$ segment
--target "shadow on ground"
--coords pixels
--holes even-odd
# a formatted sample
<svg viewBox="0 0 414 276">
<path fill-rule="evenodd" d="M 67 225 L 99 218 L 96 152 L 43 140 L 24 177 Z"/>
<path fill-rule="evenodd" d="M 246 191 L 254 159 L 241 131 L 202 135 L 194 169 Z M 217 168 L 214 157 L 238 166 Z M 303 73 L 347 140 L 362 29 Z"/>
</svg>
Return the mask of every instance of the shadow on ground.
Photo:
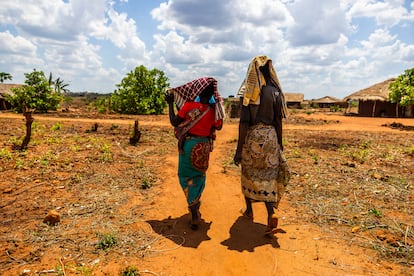
<svg viewBox="0 0 414 276">
<path fill-rule="evenodd" d="M 151 220 L 147 221 L 151 226 L 156 233 L 165 237 L 176 243 L 185 247 L 189 247 L 196 248 L 203 242 L 211 239 L 207 234 L 212 222 L 206 222 L 202 219 L 198 230 L 192 230 L 190 227 L 190 218 L 188 214 L 183 215 L 183 216 L 175 218 L 168 217 L 168 218 L 161 220 Z M 177 237 L 181 237 L 184 239 L 177 239 Z"/>
<path fill-rule="evenodd" d="M 277 239 L 274 235 L 268 236 L 264 235 L 266 229 L 266 225 L 254 222 L 242 216 L 240 216 L 234 223 L 230 229 L 230 237 L 226 240 L 220 243 L 225 246 L 227 246 L 229 250 L 235 250 L 240 252 L 245 251 L 253 252 L 256 247 L 262 246 L 268 244 L 275 248 L 279 248 L 280 246 Z M 283 230 L 279 229 L 277 231 L 281 233 L 285 233 Z"/>
</svg>

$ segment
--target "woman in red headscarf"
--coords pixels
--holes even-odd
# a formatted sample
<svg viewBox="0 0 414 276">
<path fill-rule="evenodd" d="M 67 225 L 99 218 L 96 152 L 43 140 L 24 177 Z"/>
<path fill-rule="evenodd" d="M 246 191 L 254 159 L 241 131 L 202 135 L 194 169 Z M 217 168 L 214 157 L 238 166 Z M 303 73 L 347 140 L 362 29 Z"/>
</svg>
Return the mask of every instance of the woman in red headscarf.
<svg viewBox="0 0 414 276">
<path fill-rule="evenodd" d="M 176 88 L 168 89 L 166 96 L 166 100 L 169 105 L 169 111 L 170 123 L 176 128 L 186 124 L 187 130 L 179 139 L 178 145 L 179 155 L 178 176 L 180 184 L 186 197 L 191 216 L 191 228 L 194 230 L 198 229 L 201 218 L 200 210 L 200 199 L 206 183 L 206 173 L 209 163 L 209 156 L 212 149 L 212 143 L 215 138 L 215 130 L 221 130 L 224 116 L 223 101 L 217 90 L 217 81 L 213 78 L 199 78 Z M 175 115 L 173 102 L 179 110 L 177 115 Z"/>
</svg>

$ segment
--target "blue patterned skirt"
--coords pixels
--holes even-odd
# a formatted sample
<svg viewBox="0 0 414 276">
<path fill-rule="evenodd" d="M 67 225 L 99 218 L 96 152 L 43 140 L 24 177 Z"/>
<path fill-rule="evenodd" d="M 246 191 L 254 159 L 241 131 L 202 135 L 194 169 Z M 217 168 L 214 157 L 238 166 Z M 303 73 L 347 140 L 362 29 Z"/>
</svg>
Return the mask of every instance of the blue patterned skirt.
<svg viewBox="0 0 414 276">
<path fill-rule="evenodd" d="M 209 163 L 209 158 L 211 150 L 211 144 L 208 137 L 190 137 L 185 140 L 183 148 L 184 152 L 179 154 L 178 173 L 179 181 L 187 200 L 188 205 L 190 206 L 198 203 L 205 187 L 206 179 L 206 173 Z"/>
</svg>

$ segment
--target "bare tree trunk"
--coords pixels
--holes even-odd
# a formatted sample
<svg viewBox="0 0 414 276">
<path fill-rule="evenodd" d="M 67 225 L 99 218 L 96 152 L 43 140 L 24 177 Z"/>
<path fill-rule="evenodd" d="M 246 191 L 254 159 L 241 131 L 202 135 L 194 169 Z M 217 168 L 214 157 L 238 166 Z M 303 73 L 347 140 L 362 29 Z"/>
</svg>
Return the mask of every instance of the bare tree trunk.
<svg viewBox="0 0 414 276">
<path fill-rule="evenodd" d="M 135 145 L 139 142 L 141 134 L 140 130 L 139 129 L 139 125 L 138 120 L 135 120 L 134 125 L 134 130 L 133 135 L 130 139 L 130 143 L 131 145 Z"/>
<path fill-rule="evenodd" d="M 32 112 L 30 111 L 26 111 L 26 109 L 23 113 L 26 119 L 26 135 L 23 141 L 20 149 L 22 150 L 26 149 L 28 144 L 29 144 L 31 138 L 32 126 L 34 119 L 32 116 Z"/>
</svg>

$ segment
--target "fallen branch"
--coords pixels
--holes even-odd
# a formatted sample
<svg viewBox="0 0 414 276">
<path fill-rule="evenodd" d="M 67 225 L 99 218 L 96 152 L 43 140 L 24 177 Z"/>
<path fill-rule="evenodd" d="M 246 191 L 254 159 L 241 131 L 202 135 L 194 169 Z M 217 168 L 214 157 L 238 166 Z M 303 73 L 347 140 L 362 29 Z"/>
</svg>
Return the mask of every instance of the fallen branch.
<svg viewBox="0 0 414 276">
<path fill-rule="evenodd" d="M 372 225 L 364 227 L 367 229 L 382 228 L 387 228 L 390 226 L 386 225 Z"/>
<path fill-rule="evenodd" d="M 7 256 L 12 260 L 16 262 L 25 264 L 28 263 L 24 261 L 16 258 L 12 256 L 8 250 L 6 249 L 5 251 Z"/>
<path fill-rule="evenodd" d="M 64 276 L 66 276 L 65 270 L 65 266 L 62 261 L 62 258 L 59 258 L 59 261 L 62 267 L 62 272 Z"/>
</svg>

